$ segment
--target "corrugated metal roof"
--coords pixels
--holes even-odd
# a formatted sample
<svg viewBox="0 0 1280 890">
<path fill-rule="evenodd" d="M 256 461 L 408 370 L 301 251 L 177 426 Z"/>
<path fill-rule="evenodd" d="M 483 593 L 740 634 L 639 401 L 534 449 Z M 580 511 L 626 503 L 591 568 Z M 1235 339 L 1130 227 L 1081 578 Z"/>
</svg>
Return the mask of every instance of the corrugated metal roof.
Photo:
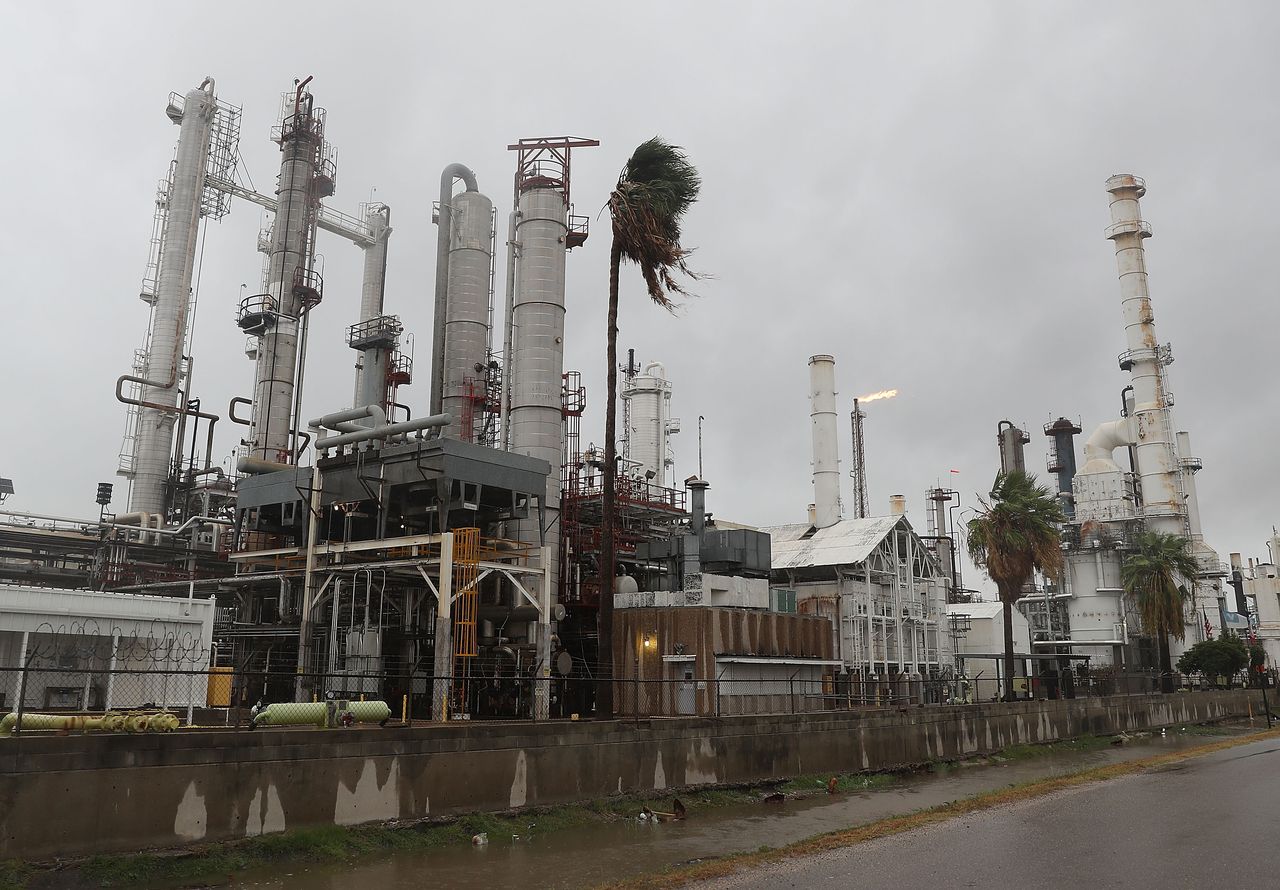
<svg viewBox="0 0 1280 890">
<path fill-rule="evenodd" d="M 968 603 L 947 604 L 946 608 L 947 614 L 967 615 L 972 618 L 983 619 L 1002 617 L 1005 605 L 999 601 L 972 601 Z"/>
<path fill-rule="evenodd" d="M 772 569 L 781 569 L 854 564 L 864 561 L 903 517 L 899 516 L 888 516 L 860 519 L 844 519 L 827 528 L 819 529 L 809 537 L 804 537 L 812 527 L 807 523 L 780 526 L 762 529 L 770 535 L 772 544 Z"/>
</svg>

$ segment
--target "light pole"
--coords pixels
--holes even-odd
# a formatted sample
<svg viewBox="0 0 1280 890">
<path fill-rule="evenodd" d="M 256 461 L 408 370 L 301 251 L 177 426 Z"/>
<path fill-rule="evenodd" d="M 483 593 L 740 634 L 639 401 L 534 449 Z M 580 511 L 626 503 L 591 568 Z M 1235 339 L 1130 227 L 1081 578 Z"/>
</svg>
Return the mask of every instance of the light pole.
<svg viewBox="0 0 1280 890">
<path fill-rule="evenodd" d="M 702 425 L 705 418 L 699 414 L 698 421 L 698 477 L 700 480 L 704 478 L 703 473 L 702 440 Z"/>
</svg>

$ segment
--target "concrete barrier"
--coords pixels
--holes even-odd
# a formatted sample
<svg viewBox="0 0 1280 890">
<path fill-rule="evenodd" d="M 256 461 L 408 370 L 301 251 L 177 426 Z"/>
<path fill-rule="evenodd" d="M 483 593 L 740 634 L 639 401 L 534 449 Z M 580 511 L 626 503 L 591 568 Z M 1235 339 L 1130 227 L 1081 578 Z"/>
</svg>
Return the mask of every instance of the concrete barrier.
<svg viewBox="0 0 1280 890">
<path fill-rule="evenodd" d="M 0 857 L 32 860 L 232 839 L 314 825 L 342 825 L 576 802 L 622 793 L 823 773 L 889 769 L 995 751 L 1012 745 L 1207 722 L 1245 714 L 1252 692 L 1235 690 L 1190 693 L 904 709 L 880 712 L 666 719 L 635 723 L 460 724 L 408 729 L 210 731 L 161 736 L 30 736 L 0 741 Z"/>
</svg>

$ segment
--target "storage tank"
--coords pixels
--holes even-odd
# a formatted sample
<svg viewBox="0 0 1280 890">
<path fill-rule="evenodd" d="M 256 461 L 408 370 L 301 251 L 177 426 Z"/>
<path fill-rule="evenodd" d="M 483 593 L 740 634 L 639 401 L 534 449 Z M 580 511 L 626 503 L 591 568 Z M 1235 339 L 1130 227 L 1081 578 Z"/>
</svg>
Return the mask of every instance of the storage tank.
<svg viewBox="0 0 1280 890">
<path fill-rule="evenodd" d="M 487 363 L 489 359 L 492 255 L 493 247 L 493 205 L 490 199 L 476 191 L 463 191 L 451 199 L 446 308 L 442 410 L 453 417 L 454 422 L 448 429 L 450 435 L 474 443 L 482 421 Z"/>
</svg>

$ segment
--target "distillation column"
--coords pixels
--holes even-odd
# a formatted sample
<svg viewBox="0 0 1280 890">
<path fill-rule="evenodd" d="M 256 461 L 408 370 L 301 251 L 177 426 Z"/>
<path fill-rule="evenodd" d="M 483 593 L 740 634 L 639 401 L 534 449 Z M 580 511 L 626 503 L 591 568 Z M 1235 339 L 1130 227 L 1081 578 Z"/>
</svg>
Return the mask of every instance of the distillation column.
<svg viewBox="0 0 1280 890">
<path fill-rule="evenodd" d="M 149 346 L 144 365 L 141 401 L 145 403 L 139 410 L 130 511 L 162 514 L 168 505 L 167 488 L 171 468 L 174 428 L 179 415 L 179 373 L 188 320 L 188 311 L 206 171 L 217 109 L 212 78 L 205 78 L 201 86 L 186 93 L 179 124 L 180 128 L 162 242 Z"/>
<path fill-rule="evenodd" d="M 511 358 L 510 450 L 548 462 L 551 466 L 544 502 L 543 528 L 536 513 L 518 523 L 518 539 L 532 545 L 544 542 L 552 550 L 547 568 L 552 575 L 551 590 L 558 590 L 559 501 L 564 447 L 562 405 L 563 345 L 565 308 L 565 273 L 568 225 L 564 192 L 552 180 L 534 176 L 520 184 L 517 237 L 520 247 L 512 309 L 515 336 Z"/>
<path fill-rule="evenodd" d="M 384 316 L 385 281 L 390 222 L 390 208 L 383 204 L 371 204 L 365 210 L 364 223 L 373 243 L 365 248 L 359 321 L 348 330 L 348 345 L 361 353 L 357 361 L 353 407 L 377 405 L 387 411 L 388 376 L 391 357 L 397 345 L 401 327 L 397 316 Z"/>
<path fill-rule="evenodd" d="M 448 223 L 450 231 L 447 258 L 447 293 L 444 332 L 442 410 L 455 420 L 450 429 L 463 441 L 476 442 L 484 428 L 483 412 L 486 404 L 490 337 L 494 219 L 492 200 L 473 189 L 452 196 Z"/>
<path fill-rule="evenodd" d="M 669 485 L 668 468 L 673 464 L 668 457 L 669 434 L 673 431 L 670 416 L 671 382 L 666 378 L 664 365 L 656 361 L 647 363 L 641 373 L 628 377 L 620 395 L 630 405 L 626 414 L 629 418 L 630 428 L 626 430 L 629 463 L 623 470 L 662 486 Z"/>
<path fill-rule="evenodd" d="M 810 379 L 811 423 L 814 499 L 815 509 L 813 523 L 817 529 L 829 527 L 840 520 L 838 448 L 834 358 L 829 355 L 814 355 L 809 359 Z"/>
<path fill-rule="evenodd" d="M 320 300 L 320 287 L 312 271 L 316 214 L 320 199 L 333 193 L 333 177 L 319 169 L 325 153 L 323 110 L 313 108 L 313 98 L 302 82 L 294 94 L 286 96 L 282 120 L 275 135 L 283 153 L 276 194 L 277 206 L 268 261 L 265 327 L 260 333 L 249 441 L 249 457 L 293 464 L 295 457 L 291 443 L 300 330 L 305 313 Z"/>
</svg>

